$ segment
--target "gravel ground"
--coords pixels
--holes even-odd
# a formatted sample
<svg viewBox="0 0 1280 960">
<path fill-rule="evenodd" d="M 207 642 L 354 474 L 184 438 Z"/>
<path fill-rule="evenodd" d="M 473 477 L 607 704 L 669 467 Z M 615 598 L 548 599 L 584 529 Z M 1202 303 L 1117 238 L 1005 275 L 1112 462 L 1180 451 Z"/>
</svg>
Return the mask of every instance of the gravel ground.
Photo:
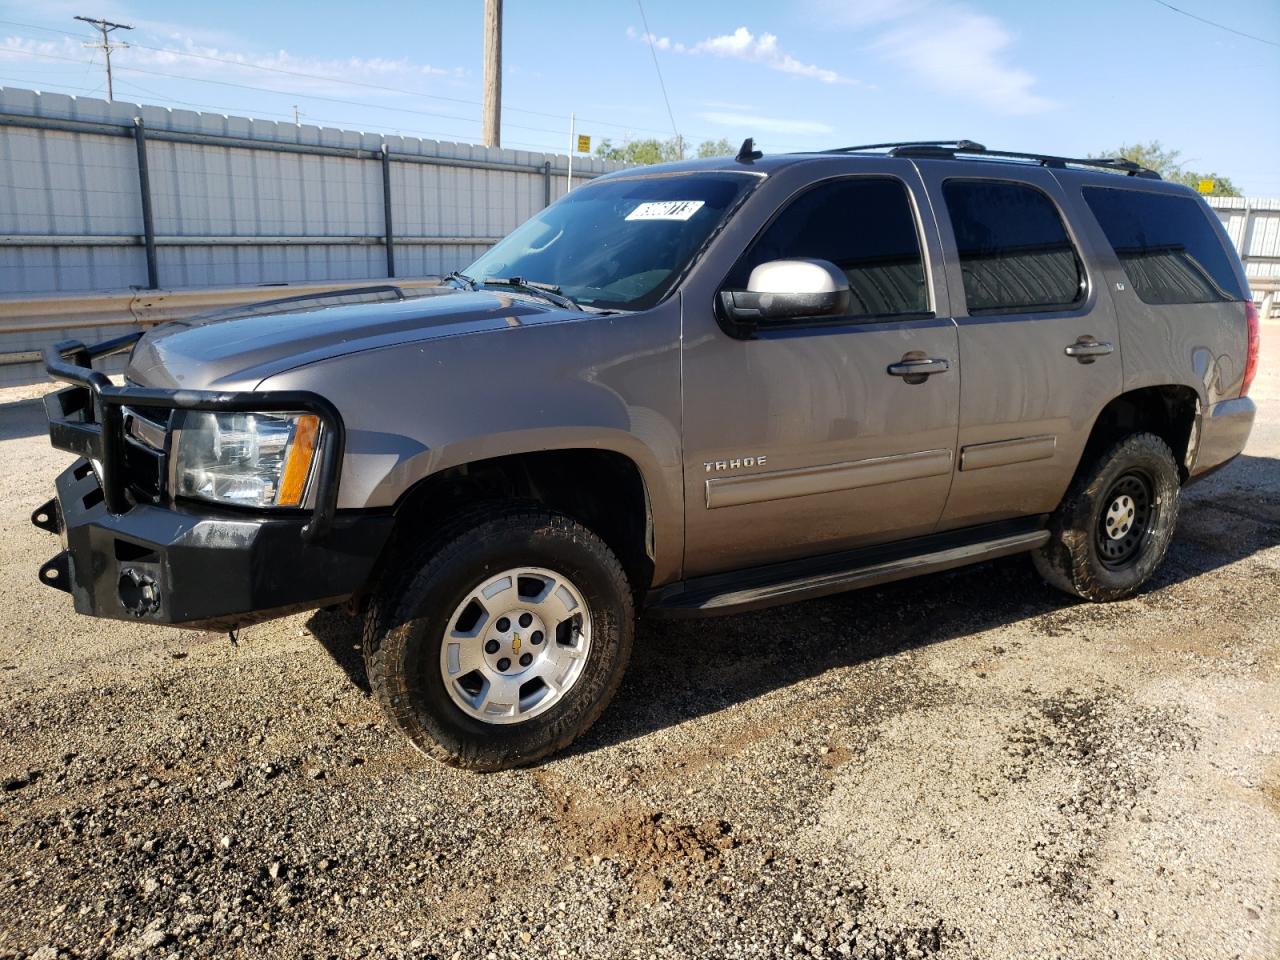
<svg viewBox="0 0 1280 960">
<path fill-rule="evenodd" d="M 56 549 L 27 519 L 68 457 L 48 448 L 37 403 L 0 397 L 0 660 L 0 957 L 372 956 L 429 958 L 606 957 L 1277 958 L 1280 947 L 1280 326 L 1267 325 L 1257 397 L 1262 413 L 1245 457 L 1188 492 L 1179 533 L 1165 568 L 1139 598 L 1106 607 L 1075 603 L 1041 584 L 1024 558 L 732 619 L 641 624 L 633 666 L 614 705 L 579 746 L 534 770 L 481 776 L 423 761 L 386 726 L 364 689 L 357 624 L 337 614 L 311 613 L 248 629 L 235 647 L 223 636 L 76 618 L 67 598 L 36 583 L 35 568 Z"/>
</svg>

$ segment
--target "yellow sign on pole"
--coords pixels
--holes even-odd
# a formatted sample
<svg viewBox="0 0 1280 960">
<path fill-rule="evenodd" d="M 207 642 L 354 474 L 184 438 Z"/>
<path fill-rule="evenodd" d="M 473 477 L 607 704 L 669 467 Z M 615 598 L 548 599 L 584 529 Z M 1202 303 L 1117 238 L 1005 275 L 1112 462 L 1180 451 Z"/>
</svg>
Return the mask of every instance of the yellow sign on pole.
<svg viewBox="0 0 1280 960">
<path fill-rule="evenodd" d="M 1212 194 L 1215 187 L 1215 181 L 1212 179 L 1199 179 L 1197 189 L 1200 194 Z"/>
<path fill-rule="evenodd" d="M 580 153 L 589 153 L 591 148 L 591 138 L 587 135 L 577 135 L 577 151 Z"/>
</svg>

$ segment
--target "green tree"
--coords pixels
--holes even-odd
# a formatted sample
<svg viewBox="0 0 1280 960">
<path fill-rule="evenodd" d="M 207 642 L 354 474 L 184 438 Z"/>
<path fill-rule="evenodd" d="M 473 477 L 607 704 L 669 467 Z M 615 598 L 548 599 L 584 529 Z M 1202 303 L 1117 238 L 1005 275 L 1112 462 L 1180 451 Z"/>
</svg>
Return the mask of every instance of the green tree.
<svg viewBox="0 0 1280 960">
<path fill-rule="evenodd" d="M 709 158 L 736 155 L 737 149 L 728 139 L 722 138 L 714 141 L 704 141 L 698 146 L 696 154 L 698 158 Z"/>
<path fill-rule="evenodd" d="M 1197 189 L 1200 179 L 1214 180 L 1212 195 L 1225 196 L 1242 196 L 1241 192 L 1228 177 L 1219 175 L 1215 172 L 1204 173 L 1184 168 L 1180 161 L 1181 151 L 1165 148 L 1160 141 L 1154 140 L 1147 143 L 1123 144 L 1116 150 L 1090 155 L 1092 159 L 1118 157 L 1131 160 L 1158 173 L 1165 179 Z"/>
<path fill-rule="evenodd" d="M 676 138 L 663 141 L 653 138 L 630 141 L 618 146 L 606 138 L 599 143 L 595 152 L 597 156 L 605 159 L 640 165 L 654 164 L 681 159 L 681 145 Z"/>
<path fill-rule="evenodd" d="M 639 165 L 645 165 L 678 160 L 691 155 L 690 149 L 678 138 L 674 137 L 664 140 L 653 138 L 629 141 L 617 146 L 611 139 L 605 138 L 596 146 L 595 155 L 600 158 Z M 726 139 L 703 142 L 691 153 L 700 158 L 734 156 L 737 148 Z"/>
</svg>

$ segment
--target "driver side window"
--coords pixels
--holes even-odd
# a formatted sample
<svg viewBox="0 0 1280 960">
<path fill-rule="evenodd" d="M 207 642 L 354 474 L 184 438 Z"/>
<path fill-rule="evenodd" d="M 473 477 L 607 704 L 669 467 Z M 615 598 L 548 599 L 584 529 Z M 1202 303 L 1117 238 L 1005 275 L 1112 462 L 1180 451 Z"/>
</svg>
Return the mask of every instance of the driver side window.
<svg viewBox="0 0 1280 960">
<path fill-rule="evenodd" d="M 858 319 L 919 315 L 929 312 L 929 299 L 917 225 L 906 187 L 900 180 L 884 177 L 857 177 L 821 183 L 793 199 L 771 222 L 735 266 L 727 284 L 730 289 L 745 289 L 752 269 L 772 260 L 805 258 L 829 260 L 847 275 L 852 294 L 848 317 Z"/>
</svg>

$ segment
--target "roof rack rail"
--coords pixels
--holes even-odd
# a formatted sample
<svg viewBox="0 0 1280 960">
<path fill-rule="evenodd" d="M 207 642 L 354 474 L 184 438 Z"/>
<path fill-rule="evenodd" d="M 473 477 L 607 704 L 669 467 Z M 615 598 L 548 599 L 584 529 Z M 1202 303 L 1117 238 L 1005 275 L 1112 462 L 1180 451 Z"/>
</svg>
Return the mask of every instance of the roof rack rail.
<svg viewBox="0 0 1280 960">
<path fill-rule="evenodd" d="M 843 147 L 821 151 L 831 153 L 854 152 L 889 149 L 894 150 L 904 148 L 924 147 L 985 152 L 987 147 L 975 141 L 964 139 L 958 140 L 930 140 L 890 142 Z"/>
<path fill-rule="evenodd" d="M 1062 168 L 1069 166 L 1082 166 L 1113 170 L 1131 176 L 1160 179 L 1159 173 L 1130 160 L 1119 158 L 1074 158 L 1023 152 L 991 150 L 976 141 L 962 139 L 941 141 L 912 141 L 871 144 L 843 147 L 820 151 L 824 153 L 843 153 L 884 150 L 891 156 L 937 159 L 955 159 L 959 156 L 982 156 L 1000 159 L 1012 159 L 1033 161 L 1047 167 Z"/>
</svg>

